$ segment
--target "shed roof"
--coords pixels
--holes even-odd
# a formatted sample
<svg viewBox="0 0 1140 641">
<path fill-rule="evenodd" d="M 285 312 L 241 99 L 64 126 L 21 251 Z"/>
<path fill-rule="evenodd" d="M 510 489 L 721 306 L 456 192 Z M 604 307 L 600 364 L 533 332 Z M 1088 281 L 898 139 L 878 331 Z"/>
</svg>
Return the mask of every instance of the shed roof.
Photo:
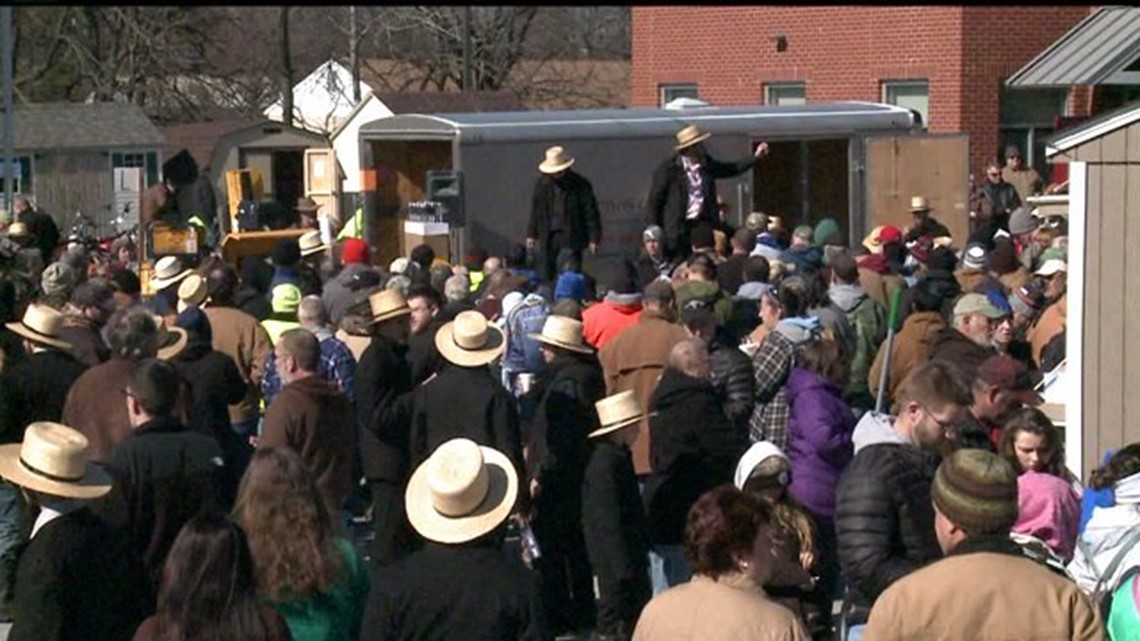
<svg viewBox="0 0 1140 641">
<path fill-rule="evenodd" d="M 890 105 L 861 102 L 820 102 L 797 106 L 713 107 L 676 110 L 662 109 L 602 109 L 563 111 L 523 111 L 443 114 L 434 115 L 412 114 L 395 115 L 364 124 L 360 131 L 363 138 L 413 139 L 426 138 L 475 140 L 480 142 L 541 139 L 562 140 L 604 137 L 613 138 L 634 138 L 672 136 L 685 124 L 695 124 L 712 133 L 734 133 L 753 130 L 757 136 L 784 137 L 811 135 L 847 136 L 862 131 L 885 130 L 910 130 L 915 124 L 911 110 Z"/>
<path fill-rule="evenodd" d="M 18 105 L 14 108 L 14 148 L 20 150 L 140 148 L 159 148 L 163 141 L 163 135 L 140 107 L 129 103 L 100 102 L 94 103 L 71 103 L 61 102 Z"/>
<path fill-rule="evenodd" d="M 1125 78 L 1115 83 L 1113 76 L 1128 69 L 1140 56 L 1140 7 L 1109 6 L 1100 8 L 1080 22 L 1006 81 L 1008 87 L 1066 87 L 1078 85 L 1116 84 L 1136 82 Z"/>
<path fill-rule="evenodd" d="M 271 122 L 265 119 L 242 117 L 234 117 L 221 120 L 174 125 L 162 128 L 165 139 L 163 147 L 163 158 L 169 158 L 184 148 L 188 150 L 200 168 L 210 164 L 212 154 L 219 140 L 231 132 L 265 122 Z"/>
<path fill-rule="evenodd" d="M 1063 130 L 1045 140 L 1047 157 L 1051 157 L 1140 121 L 1140 99 L 1129 103 L 1115 110 L 1109 111 L 1087 120 L 1071 128 Z"/>
</svg>

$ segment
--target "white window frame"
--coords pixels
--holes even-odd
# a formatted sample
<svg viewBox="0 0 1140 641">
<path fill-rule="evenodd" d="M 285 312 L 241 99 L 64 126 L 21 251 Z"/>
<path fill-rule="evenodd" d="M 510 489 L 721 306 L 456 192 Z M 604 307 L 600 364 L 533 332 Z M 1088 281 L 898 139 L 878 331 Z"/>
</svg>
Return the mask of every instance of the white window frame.
<svg viewBox="0 0 1140 641">
<path fill-rule="evenodd" d="M 928 79 L 922 78 L 916 78 L 912 79 L 892 80 L 885 80 L 881 81 L 881 97 L 883 103 L 898 106 L 897 100 L 892 102 L 890 94 L 892 90 L 896 90 L 900 88 L 913 88 L 922 87 L 926 89 L 926 113 L 920 113 L 923 121 L 922 126 L 923 129 L 929 129 L 930 125 L 929 119 L 930 113 L 930 83 Z"/>
<path fill-rule="evenodd" d="M 807 100 L 807 91 L 806 82 L 802 81 L 780 81 L 778 82 L 764 83 L 763 88 L 763 103 L 766 105 L 779 105 L 783 104 L 792 106 L 806 104 Z M 801 102 L 782 102 L 781 92 L 800 90 L 802 94 Z"/>
<path fill-rule="evenodd" d="M 687 97 L 699 99 L 699 87 L 697 83 L 687 82 L 679 83 L 662 83 L 658 85 L 659 102 L 659 106 L 663 108 L 672 101 L 678 98 Z"/>
</svg>

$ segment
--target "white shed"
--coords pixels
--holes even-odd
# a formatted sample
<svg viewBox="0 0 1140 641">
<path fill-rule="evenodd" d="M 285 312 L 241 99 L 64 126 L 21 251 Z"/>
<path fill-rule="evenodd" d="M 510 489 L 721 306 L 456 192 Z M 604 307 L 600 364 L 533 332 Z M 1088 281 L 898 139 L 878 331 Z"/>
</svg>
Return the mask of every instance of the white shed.
<svg viewBox="0 0 1140 641">
<path fill-rule="evenodd" d="M 293 87 L 294 113 L 294 125 L 300 127 L 328 135 L 338 128 L 352 113 L 356 105 L 353 96 L 351 71 L 334 59 L 330 59 Z M 283 123 L 283 100 L 278 100 L 264 111 L 265 117 Z M 359 86 L 362 98 L 372 94 L 372 89 L 362 81 Z"/>
</svg>

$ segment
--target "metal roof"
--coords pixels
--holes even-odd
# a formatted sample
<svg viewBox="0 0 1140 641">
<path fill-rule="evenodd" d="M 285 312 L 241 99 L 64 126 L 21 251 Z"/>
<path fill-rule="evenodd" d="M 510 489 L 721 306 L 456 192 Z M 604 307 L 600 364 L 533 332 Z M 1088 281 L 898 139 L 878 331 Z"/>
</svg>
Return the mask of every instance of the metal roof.
<svg viewBox="0 0 1140 641">
<path fill-rule="evenodd" d="M 1080 22 L 1006 81 L 1007 87 L 1063 87 L 1105 84 L 1110 77 L 1126 68 L 1140 56 L 1140 7 L 1110 6 L 1100 8 Z"/>
<path fill-rule="evenodd" d="M 15 106 L 14 111 L 14 148 L 19 150 L 82 149 L 100 150 L 126 148 L 158 149 L 162 144 L 164 136 L 138 105 L 108 102 L 103 103 L 37 103 Z"/>
<path fill-rule="evenodd" d="M 1102 137 L 1112 132 L 1140 121 L 1140 99 L 1126 104 L 1119 108 L 1099 115 L 1072 127 L 1058 132 L 1045 140 L 1047 157 L 1051 157 L 1097 138 Z"/>
<path fill-rule="evenodd" d="M 564 111 L 520 111 L 425 115 L 421 114 L 400 114 L 366 123 L 360 129 L 360 137 L 370 139 L 457 139 L 470 142 L 512 141 L 533 139 L 560 140 L 595 138 L 636 138 L 672 136 L 685 124 L 695 124 L 712 134 L 751 131 L 769 137 L 816 135 L 851 135 L 857 132 L 881 130 L 910 130 L 915 124 L 911 110 L 890 105 L 864 102 L 821 102 L 795 106 L 716 107 L 684 109 L 599 109 Z"/>
</svg>

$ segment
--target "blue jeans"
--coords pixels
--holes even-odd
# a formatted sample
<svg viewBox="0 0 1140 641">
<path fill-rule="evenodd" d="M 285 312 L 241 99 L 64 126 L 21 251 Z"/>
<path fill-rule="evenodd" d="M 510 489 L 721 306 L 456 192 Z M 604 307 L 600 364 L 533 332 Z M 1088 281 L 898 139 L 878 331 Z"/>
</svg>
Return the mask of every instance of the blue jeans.
<svg viewBox="0 0 1140 641">
<path fill-rule="evenodd" d="M 1 619 L 8 619 L 14 588 L 15 566 L 17 561 L 18 545 L 24 541 L 21 532 L 22 503 L 19 488 L 6 482 L 0 482 L 0 607 Z"/>
</svg>

